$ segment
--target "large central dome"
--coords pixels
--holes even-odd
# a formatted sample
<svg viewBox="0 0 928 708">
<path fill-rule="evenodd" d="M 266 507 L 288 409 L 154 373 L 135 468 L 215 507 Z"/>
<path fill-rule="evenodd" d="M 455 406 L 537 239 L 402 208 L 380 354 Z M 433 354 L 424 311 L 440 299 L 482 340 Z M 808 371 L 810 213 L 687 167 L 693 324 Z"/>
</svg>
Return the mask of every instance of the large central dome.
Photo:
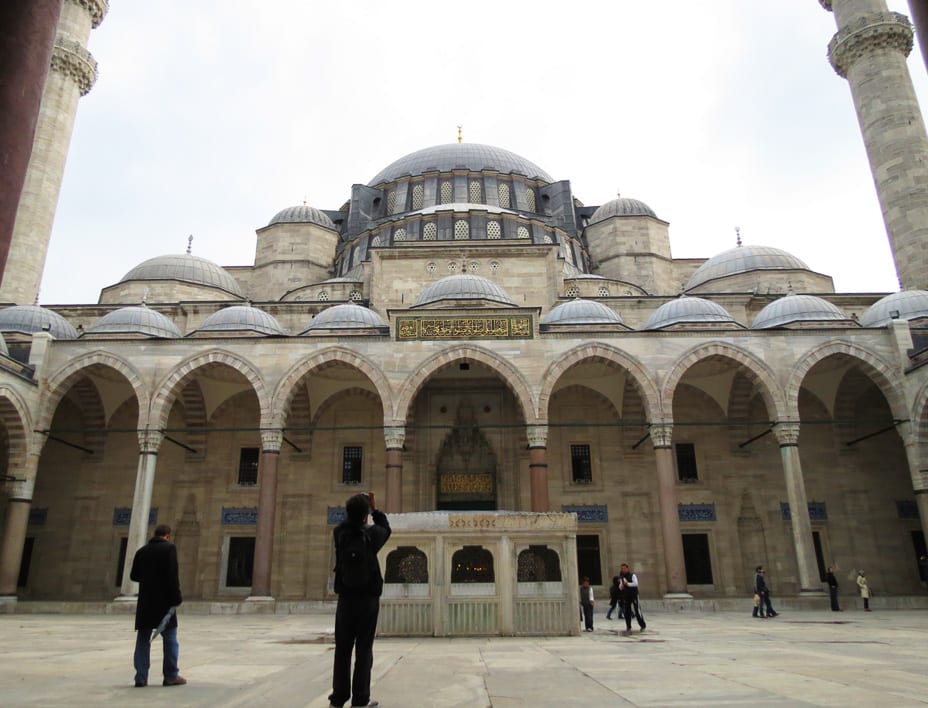
<svg viewBox="0 0 928 708">
<path fill-rule="evenodd" d="M 491 146 L 472 143 L 454 143 L 422 149 L 407 155 L 395 161 L 378 173 L 368 184 L 373 187 L 406 176 L 415 176 L 434 171 L 443 172 L 459 169 L 478 171 L 492 170 L 505 174 L 520 174 L 530 178 L 536 178 L 549 183 L 554 181 L 546 172 L 530 161 L 507 150 Z"/>
</svg>

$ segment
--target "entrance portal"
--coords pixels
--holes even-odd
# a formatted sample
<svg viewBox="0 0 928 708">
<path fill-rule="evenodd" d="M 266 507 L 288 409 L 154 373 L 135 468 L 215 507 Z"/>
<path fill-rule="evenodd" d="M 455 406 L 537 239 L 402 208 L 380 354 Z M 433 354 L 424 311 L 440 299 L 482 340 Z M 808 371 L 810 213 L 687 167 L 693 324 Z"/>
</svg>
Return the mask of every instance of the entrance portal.
<svg viewBox="0 0 928 708">
<path fill-rule="evenodd" d="M 496 456 L 488 440 L 477 426 L 473 409 L 468 403 L 462 402 L 457 410 L 455 424 L 442 443 L 437 462 L 437 490 L 436 509 L 441 510 L 496 510 Z"/>
</svg>

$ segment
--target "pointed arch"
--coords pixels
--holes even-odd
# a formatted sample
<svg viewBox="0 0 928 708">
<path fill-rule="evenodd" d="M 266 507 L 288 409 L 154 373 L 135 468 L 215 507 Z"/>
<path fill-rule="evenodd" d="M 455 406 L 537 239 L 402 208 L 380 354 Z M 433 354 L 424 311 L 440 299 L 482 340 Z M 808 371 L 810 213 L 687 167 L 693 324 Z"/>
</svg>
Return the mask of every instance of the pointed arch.
<svg viewBox="0 0 928 708">
<path fill-rule="evenodd" d="M 316 370 L 339 364 L 348 366 L 356 369 L 365 375 L 375 388 L 381 399 L 385 417 L 393 407 L 393 390 L 382 370 L 370 360 L 362 355 L 343 347 L 331 347 L 317 353 L 293 366 L 280 381 L 273 394 L 274 427 L 283 427 L 286 422 L 286 414 L 289 409 L 301 380 L 308 374 Z"/>
<path fill-rule="evenodd" d="M 32 430 L 31 416 L 27 405 L 19 393 L 9 386 L 0 385 L 0 423 L 6 428 L 9 447 L 9 462 L 19 461 L 20 463 L 24 462 L 28 446 L 28 438 Z"/>
<path fill-rule="evenodd" d="M 652 421 L 660 412 L 660 400 L 658 390 L 652 378 L 642 364 L 631 355 L 619 349 L 603 343 L 592 343 L 578 346 L 566 352 L 551 364 L 545 372 L 542 379 L 543 383 L 538 402 L 538 417 L 540 421 L 548 421 L 548 407 L 554 387 L 565 372 L 575 365 L 588 361 L 601 360 L 614 364 L 628 373 L 644 404 L 645 420 Z"/>
<path fill-rule="evenodd" d="M 712 342 L 694 347 L 680 357 L 667 375 L 661 388 L 662 414 L 665 420 L 673 420 L 673 394 L 686 372 L 693 366 L 701 361 L 715 357 L 727 359 L 742 367 L 742 373 L 758 387 L 766 405 L 768 412 L 772 419 L 778 419 L 785 412 L 783 393 L 771 368 L 753 354 L 741 348 L 725 342 Z"/>
<path fill-rule="evenodd" d="M 789 414 L 798 416 L 798 398 L 803 382 L 811 369 L 820 362 L 829 357 L 842 355 L 856 360 L 860 363 L 865 372 L 876 384 L 888 402 L 894 418 L 904 420 L 909 418 L 909 411 L 904 399 L 904 384 L 896 368 L 890 365 L 877 355 L 859 346 L 846 341 L 834 341 L 819 345 L 808 352 L 798 357 L 797 364 L 792 368 L 785 391 L 785 400 Z"/>
<path fill-rule="evenodd" d="M 220 349 L 213 349 L 189 358 L 174 367 L 157 386 L 151 404 L 150 425 L 155 428 L 165 428 L 173 401 L 182 393 L 181 383 L 185 385 L 188 379 L 195 374 L 196 370 L 211 364 L 219 364 L 224 365 L 240 373 L 250 384 L 258 399 L 260 411 L 261 427 L 270 427 L 270 404 L 266 385 L 257 367 L 245 358 L 231 352 Z"/>
<path fill-rule="evenodd" d="M 513 394 L 521 407 L 524 420 L 529 424 L 535 420 L 535 402 L 531 390 L 522 373 L 505 359 L 492 351 L 473 345 L 463 345 L 448 348 L 440 351 L 419 364 L 411 375 L 403 382 L 393 410 L 393 421 L 405 421 L 410 407 L 418 392 L 433 374 L 455 362 L 471 361 L 482 364 L 497 374 Z"/>
</svg>

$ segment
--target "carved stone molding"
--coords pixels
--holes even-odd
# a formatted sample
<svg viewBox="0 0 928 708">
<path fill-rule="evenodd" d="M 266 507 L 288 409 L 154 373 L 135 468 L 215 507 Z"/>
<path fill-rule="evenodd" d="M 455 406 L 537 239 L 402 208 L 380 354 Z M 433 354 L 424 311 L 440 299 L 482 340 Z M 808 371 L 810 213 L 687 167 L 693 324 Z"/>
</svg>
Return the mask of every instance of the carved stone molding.
<svg viewBox="0 0 928 708">
<path fill-rule="evenodd" d="M 58 72 L 75 81 L 79 88 L 82 95 L 86 95 L 92 88 L 97 78 L 97 63 L 90 53 L 78 42 L 64 38 L 59 35 L 55 40 L 51 61 L 51 69 Z"/>
<path fill-rule="evenodd" d="M 91 16 L 93 28 L 99 27 L 108 11 L 108 0 L 67 0 L 70 2 L 86 10 Z"/>
<path fill-rule="evenodd" d="M 387 426 L 384 428 L 385 444 L 387 449 L 402 449 L 405 442 L 405 428 L 400 426 Z"/>
<path fill-rule="evenodd" d="M 784 422 L 782 423 L 775 423 L 773 427 L 773 431 L 780 446 L 798 446 L 800 430 L 800 424 L 797 422 Z"/>
<path fill-rule="evenodd" d="M 662 448 L 668 448 L 672 447 L 672 435 L 673 425 L 668 423 L 651 424 L 648 429 L 652 443 L 655 449 Z"/>
<path fill-rule="evenodd" d="M 141 454 L 157 454 L 164 436 L 162 432 L 154 430 L 144 430 L 138 432 L 139 448 Z"/>
<path fill-rule="evenodd" d="M 884 49 L 894 49 L 906 56 L 912 51 L 914 32 L 912 25 L 904 14 L 892 12 L 879 12 L 862 17 L 839 30 L 829 44 L 828 53 L 831 64 L 839 76 L 846 77 L 849 69 L 857 60 L 875 50 Z"/>
<path fill-rule="evenodd" d="M 531 425 L 527 427 L 527 432 L 528 444 L 530 448 L 542 448 L 547 446 L 548 426 L 544 425 Z"/>
<path fill-rule="evenodd" d="M 262 452 L 278 452 L 280 451 L 283 439 L 283 431 L 279 429 L 264 429 L 260 431 L 262 443 Z"/>
</svg>

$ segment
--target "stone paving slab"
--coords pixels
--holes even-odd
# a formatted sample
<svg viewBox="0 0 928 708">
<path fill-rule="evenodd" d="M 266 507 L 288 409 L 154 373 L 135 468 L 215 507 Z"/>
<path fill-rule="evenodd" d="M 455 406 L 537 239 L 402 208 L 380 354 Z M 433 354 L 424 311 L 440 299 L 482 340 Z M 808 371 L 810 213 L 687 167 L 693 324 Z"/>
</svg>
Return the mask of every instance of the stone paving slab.
<svg viewBox="0 0 928 708">
<path fill-rule="evenodd" d="M 750 706 L 754 708 L 797 706 L 928 706 L 928 675 L 925 666 L 928 643 L 928 612 L 921 610 L 834 613 L 818 610 L 789 613 L 770 620 L 753 620 L 748 612 L 651 612 L 647 631 L 623 637 L 624 625 L 597 617 L 596 631 L 575 637 L 529 638 L 381 638 L 376 641 L 372 692 L 385 708 L 517 708 L 525 706 Z M 180 665 L 188 686 L 167 688 L 160 686 L 160 645 L 153 649 L 152 685 L 141 690 L 132 687 L 132 617 L 110 615 L 0 614 L 0 706 L 243 706 L 324 708 L 331 679 L 333 613 L 302 615 L 183 615 L 180 619 Z"/>
</svg>

